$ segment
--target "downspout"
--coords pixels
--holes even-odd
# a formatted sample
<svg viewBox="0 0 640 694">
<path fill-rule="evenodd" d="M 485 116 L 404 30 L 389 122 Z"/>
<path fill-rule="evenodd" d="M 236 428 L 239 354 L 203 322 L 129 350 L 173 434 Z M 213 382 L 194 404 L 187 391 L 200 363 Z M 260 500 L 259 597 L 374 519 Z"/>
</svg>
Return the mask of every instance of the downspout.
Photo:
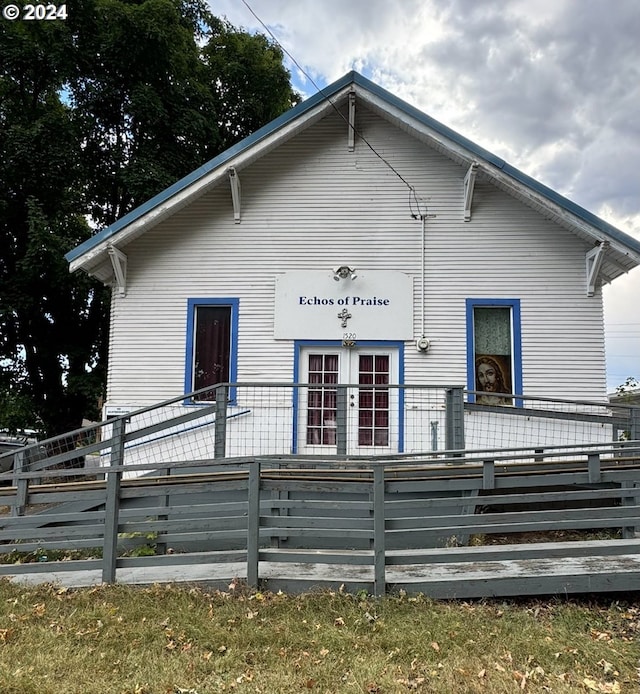
<svg viewBox="0 0 640 694">
<path fill-rule="evenodd" d="M 426 210 L 424 214 L 420 213 L 421 227 L 421 273 L 420 306 L 421 316 L 420 335 L 416 340 L 416 348 L 419 352 L 426 353 L 430 346 L 430 341 L 426 336 L 426 222 L 428 215 Z"/>
<path fill-rule="evenodd" d="M 426 283 L 426 221 L 426 215 L 421 215 L 421 338 L 425 340 L 425 305 Z"/>
</svg>

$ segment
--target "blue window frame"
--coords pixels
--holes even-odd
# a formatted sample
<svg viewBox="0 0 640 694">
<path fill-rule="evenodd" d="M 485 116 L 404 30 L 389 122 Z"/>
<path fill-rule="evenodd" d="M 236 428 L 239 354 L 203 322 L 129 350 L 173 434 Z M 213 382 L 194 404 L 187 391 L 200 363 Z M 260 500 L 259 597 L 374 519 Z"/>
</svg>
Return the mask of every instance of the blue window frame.
<svg viewBox="0 0 640 694">
<path fill-rule="evenodd" d="M 187 304 L 186 349 L 185 366 L 185 393 L 188 394 L 205 386 L 228 382 L 234 384 L 237 380 L 237 353 L 238 331 L 239 298 L 189 298 Z M 214 398 L 208 397 L 201 400 L 186 399 L 187 404 L 210 401 Z M 229 403 L 235 402 L 236 388 L 230 388 Z"/>
<path fill-rule="evenodd" d="M 493 387 L 498 392 L 522 394 L 521 308 L 519 299 L 469 298 L 466 302 L 467 376 L 467 388 L 471 391 L 490 391 Z M 522 400 L 517 398 L 515 400 L 488 396 L 477 397 L 470 393 L 468 401 L 489 404 L 522 406 Z"/>
</svg>

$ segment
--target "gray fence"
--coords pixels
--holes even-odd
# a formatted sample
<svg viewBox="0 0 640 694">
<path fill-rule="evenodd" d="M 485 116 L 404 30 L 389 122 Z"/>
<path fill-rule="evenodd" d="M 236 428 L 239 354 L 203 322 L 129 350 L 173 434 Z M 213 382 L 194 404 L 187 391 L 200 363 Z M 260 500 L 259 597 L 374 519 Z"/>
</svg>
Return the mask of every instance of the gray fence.
<svg viewBox="0 0 640 694">
<path fill-rule="evenodd" d="M 443 597 L 640 589 L 640 563 L 635 529 L 640 525 L 640 443 L 624 441 L 605 446 L 557 447 L 533 454 L 530 449 L 466 451 L 462 461 L 458 451 L 444 451 L 438 456 L 397 455 L 375 460 L 349 457 L 278 456 L 177 462 L 163 471 L 149 463 L 136 466 L 137 478 L 124 463 L 127 439 L 126 419 L 119 419 L 111 424 L 110 451 L 109 464 L 98 477 L 88 468 L 14 471 L 12 486 L 0 487 L 0 503 L 13 511 L 0 519 L 0 554 L 7 563 L 0 565 L 0 575 L 39 580 L 60 580 L 75 573 L 84 582 L 136 581 L 149 583 L 169 577 L 226 585 L 238 578 L 255 585 L 292 590 L 324 585 L 381 593 L 398 588 Z M 518 543 L 532 533 L 546 534 L 535 543 Z"/>
</svg>

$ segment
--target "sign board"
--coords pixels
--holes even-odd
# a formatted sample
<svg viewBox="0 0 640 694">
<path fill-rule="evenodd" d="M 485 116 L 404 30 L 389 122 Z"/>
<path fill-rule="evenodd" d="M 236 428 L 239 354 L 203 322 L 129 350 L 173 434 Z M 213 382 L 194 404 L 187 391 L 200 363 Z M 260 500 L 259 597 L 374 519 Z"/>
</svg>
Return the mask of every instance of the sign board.
<svg viewBox="0 0 640 694">
<path fill-rule="evenodd" d="M 108 405 L 104 407 L 104 419 L 108 419 L 122 416 L 128 414 L 138 408 L 131 406 L 108 406 Z"/>
<path fill-rule="evenodd" d="M 275 324 L 274 335 L 276 339 L 307 339 L 351 341 L 366 340 L 410 340 L 413 336 L 413 279 L 403 272 L 379 270 L 356 270 L 354 280 L 350 276 L 334 280 L 334 272 L 302 271 L 289 272 L 276 276 L 275 299 Z"/>
</svg>

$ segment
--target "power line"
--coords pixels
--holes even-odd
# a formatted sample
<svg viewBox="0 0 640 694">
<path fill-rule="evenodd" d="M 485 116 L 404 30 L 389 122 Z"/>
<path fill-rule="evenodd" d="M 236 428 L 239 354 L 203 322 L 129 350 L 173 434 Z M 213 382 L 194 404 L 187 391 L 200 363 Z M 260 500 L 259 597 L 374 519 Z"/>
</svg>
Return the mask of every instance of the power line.
<svg viewBox="0 0 640 694">
<path fill-rule="evenodd" d="M 305 76 L 327 103 L 329 103 L 334 110 L 339 116 L 365 144 L 371 151 L 378 158 L 396 175 L 409 190 L 409 205 L 411 216 L 415 218 L 421 218 L 427 214 L 426 204 L 424 214 L 420 209 L 420 203 L 418 199 L 414 188 L 393 166 L 389 161 L 385 159 L 357 129 L 354 124 L 350 123 L 343 113 L 339 110 L 335 104 L 316 83 L 312 78 L 302 67 L 290 52 L 283 46 L 275 35 L 250 6 L 246 0 L 240 0 L 256 20 L 260 24 L 282 51 L 286 54 L 301 73 Z M 413 200 L 416 203 L 418 212 L 416 215 L 413 210 Z"/>
</svg>

